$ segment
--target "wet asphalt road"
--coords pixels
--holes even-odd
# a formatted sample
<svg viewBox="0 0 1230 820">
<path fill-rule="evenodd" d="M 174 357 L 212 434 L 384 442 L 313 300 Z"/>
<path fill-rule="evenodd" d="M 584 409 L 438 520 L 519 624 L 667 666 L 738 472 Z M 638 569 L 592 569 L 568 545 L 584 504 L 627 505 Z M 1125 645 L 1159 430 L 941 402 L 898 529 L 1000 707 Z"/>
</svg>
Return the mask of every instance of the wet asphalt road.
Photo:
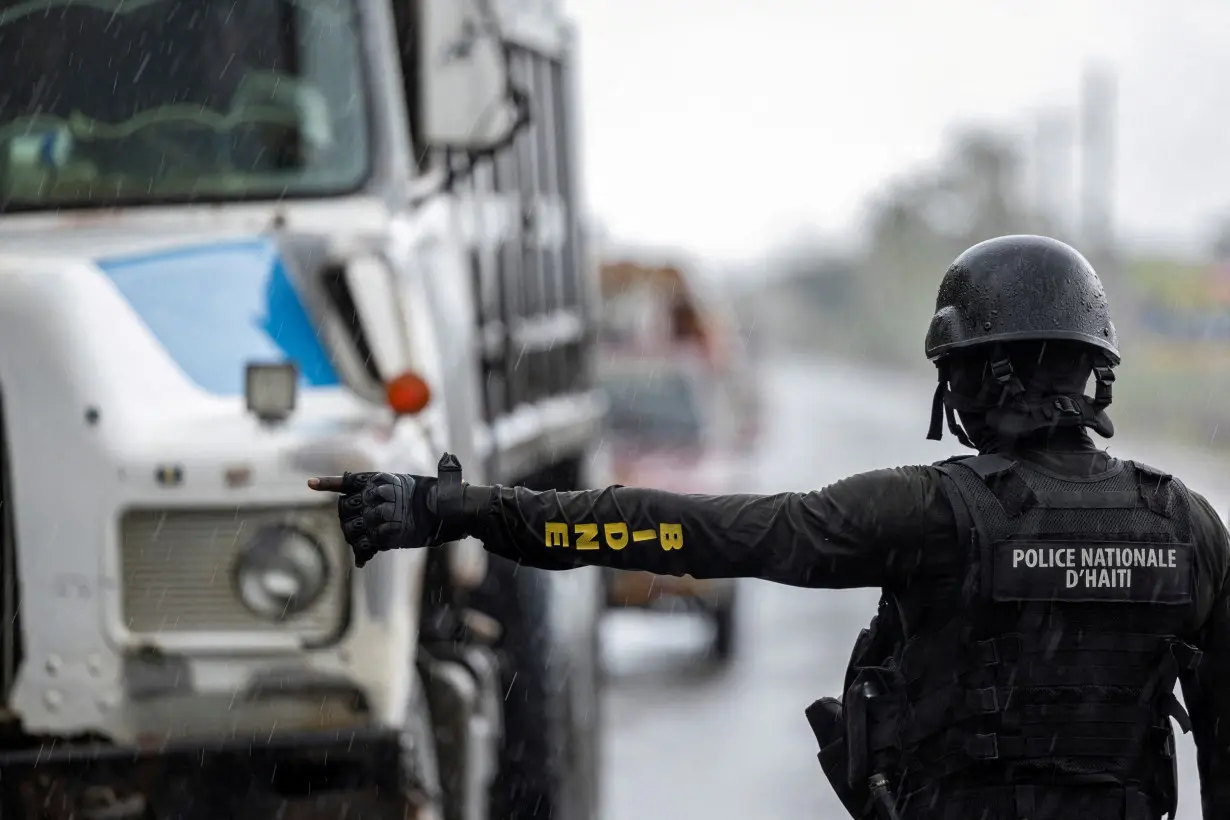
<svg viewBox="0 0 1230 820">
<path fill-rule="evenodd" d="M 742 590 L 741 654 L 727 670 L 712 669 L 703 659 L 709 627 L 687 614 L 619 613 L 604 623 L 604 649 L 611 678 L 606 705 L 604 820 L 702 819 L 707 820 L 839 820 L 848 816 L 830 792 L 815 758 L 815 743 L 802 711 L 815 697 L 838 694 L 853 640 L 875 612 L 876 591 L 808 591 L 745 580 Z M 852 472 L 908 463 L 928 463 L 961 451 L 950 437 L 939 443 L 924 440 L 933 383 L 927 366 L 920 365 L 918 379 L 865 374 L 845 365 L 796 361 L 776 364 L 766 375 L 769 416 L 763 450 L 749 477 L 749 492 L 815 489 Z M 1230 509 L 1230 473 L 1215 458 L 1140 442 L 1121 432 L 1112 451 L 1175 472 L 1222 511 Z M 1191 739 L 1180 736 L 1180 819 L 1201 816 Z M 1132 432 L 1131 419 L 1115 414 L 1120 431 Z"/>
</svg>

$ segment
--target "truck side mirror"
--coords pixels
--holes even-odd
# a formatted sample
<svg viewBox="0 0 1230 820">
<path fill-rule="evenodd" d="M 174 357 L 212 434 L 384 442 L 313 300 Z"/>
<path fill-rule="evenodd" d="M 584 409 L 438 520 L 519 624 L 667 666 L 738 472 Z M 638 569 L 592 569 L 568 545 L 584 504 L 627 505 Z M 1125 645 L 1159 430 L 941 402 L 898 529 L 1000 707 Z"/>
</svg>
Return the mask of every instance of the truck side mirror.
<svg viewBox="0 0 1230 820">
<path fill-rule="evenodd" d="M 508 141 L 520 125 L 521 111 L 511 92 L 508 66 L 496 19 L 487 10 L 485 0 L 420 0 L 420 39 L 421 57 L 419 61 L 421 102 L 419 130 L 428 148 L 481 152 L 497 149 Z"/>
</svg>

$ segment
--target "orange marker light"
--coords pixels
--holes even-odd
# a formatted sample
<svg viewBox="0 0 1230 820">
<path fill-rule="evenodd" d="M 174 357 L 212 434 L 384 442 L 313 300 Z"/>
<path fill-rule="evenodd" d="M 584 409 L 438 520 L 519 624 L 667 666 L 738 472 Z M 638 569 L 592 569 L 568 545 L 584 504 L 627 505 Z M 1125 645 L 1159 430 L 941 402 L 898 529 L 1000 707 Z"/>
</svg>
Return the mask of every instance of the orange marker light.
<svg viewBox="0 0 1230 820">
<path fill-rule="evenodd" d="M 400 415 L 412 415 L 421 411 L 429 404 L 431 397 L 431 392 L 427 383 L 419 376 L 412 372 L 406 372 L 391 380 L 386 387 L 386 395 L 388 406 Z"/>
</svg>

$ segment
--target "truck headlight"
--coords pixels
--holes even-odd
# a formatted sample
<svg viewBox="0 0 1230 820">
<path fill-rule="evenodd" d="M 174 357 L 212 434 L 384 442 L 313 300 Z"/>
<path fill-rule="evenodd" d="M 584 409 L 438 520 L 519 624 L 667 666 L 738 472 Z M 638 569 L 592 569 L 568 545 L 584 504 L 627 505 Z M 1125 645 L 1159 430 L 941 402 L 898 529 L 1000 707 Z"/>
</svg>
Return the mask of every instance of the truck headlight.
<svg viewBox="0 0 1230 820">
<path fill-rule="evenodd" d="M 284 420 L 293 412 L 296 403 L 298 382 L 298 369 L 293 363 L 273 364 L 252 363 L 247 365 L 245 373 L 245 399 L 248 410 L 263 422 L 270 423 Z"/>
<path fill-rule="evenodd" d="M 236 560 L 233 574 L 236 593 L 242 604 L 258 616 L 273 621 L 286 620 L 309 608 L 319 600 L 326 588 L 329 572 L 329 564 L 323 548 L 312 538 L 296 528 L 280 526 L 263 529 L 250 541 Z"/>
</svg>

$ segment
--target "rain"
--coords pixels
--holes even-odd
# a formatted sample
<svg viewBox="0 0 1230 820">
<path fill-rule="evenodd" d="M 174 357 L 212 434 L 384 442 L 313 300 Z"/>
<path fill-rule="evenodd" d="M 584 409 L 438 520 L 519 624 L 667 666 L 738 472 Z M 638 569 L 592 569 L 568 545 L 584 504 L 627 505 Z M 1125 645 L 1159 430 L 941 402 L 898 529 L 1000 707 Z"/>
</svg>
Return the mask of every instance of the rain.
<svg viewBox="0 0 1230 820">
<path fill-rule="evenodd" d="M 966 454 L 954 437 L 926 438 L 937 373 L 922 351 L 941 276 L 962 250 L 997 235 L 1046 235 L 1078 248 L 1105 284 L 1065 305 L 1079 316 L 1109 308 L 1118 345 L 1107 452 L 1177 477 L 1223 521 L 1230 508 L 1223 425 L 1230 400 L 1230 197 L 1225 194 L 1229 7 L 1207 0 L 1172 9 L 1142 0 L 940 0 L 928 4 L 627 0 L 0 0 L 0 816 L 34 820 L 377 819 L 453 820 L 834 819 L 850 816 L 827 781 L 804 709 L 823 696 L 842 697 L 855 641 L 890 598 L 858 582 L 835 583 L 848 554 L 806 561 L 813 543 L 760 544 L 782 555 L 763 581 L 765 556 L 738 546 L 759 513 L 723 512 L 712 572 L 687 572 L 698 543 L 686 515 L 711 496 L 770 496 L 802 528 L 818 509 L 843 521 L 838 495 L 800 503 L 852 475 Z M 985 555 L 1011 577 L 1038 631 L 1031 645 L 1060 679 L 1103 648 L 1097 620 L 1032 593 L 1045 586 L 1086 605 L 1143 595 L 1158 613 L 1186 603 L 1188 574 L 1206 589 L 1215 562 L 1150 530 L 1148 543 L 1088 532 L 1081 542 L 1000 544 Z M 409 474 L 434 491 L 404 508 L 439 524 L 429 548 L 362 552 L 344 523 L 363 493 L 308 490 L 309 477 Z M 1192 732 L 1173 709 L 1180 818 L 1199 816 L 1201 786 L 1193 735 L 1212 736 L 1205 714 Z M 679 494 L 654 518 L 625 501 L 637 487 Z M 454 532 L 435 505 L 465 481 L 456 509 L 481 522 Z M 1142 477 L 1139 492 L 1168 517 L 1182 506 L 1175 483 L 1149 496 Z M 558 516 L 579 493 L 610 487 L 577 516 Z M 637 555 L 652 555 L 661 574 L 635 569 Z"/>
</svg>

